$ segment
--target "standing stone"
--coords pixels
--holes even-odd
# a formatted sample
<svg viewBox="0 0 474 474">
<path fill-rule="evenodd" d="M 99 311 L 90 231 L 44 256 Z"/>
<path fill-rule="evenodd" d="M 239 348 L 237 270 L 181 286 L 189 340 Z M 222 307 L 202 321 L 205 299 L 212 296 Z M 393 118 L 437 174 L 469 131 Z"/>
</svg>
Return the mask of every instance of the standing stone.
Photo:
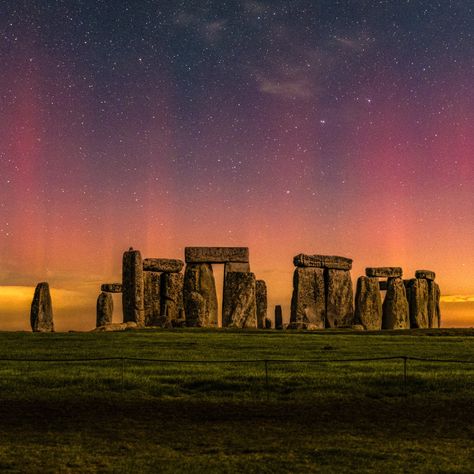
<svg viewBox="0 0 474 474">
<path fill-rule="evenodd" d="M 259 329 L 263 329 L 267 326 L 265 322 L 267 317 L 267 289 L 265 281 L 261 280 L 256 280 L 256 294 L 257 316 L 257 326 Z"/>
<path fill-rule="evenodd" d="M 428 281 L 429 287 L 429 304 L 428 308 L 429 328 L 441 328 L 440 298 L 440 290 L 439 286 L 436 282 L 432 281 Z"/>
<path fill-rule="evenodd" d="M 229 272 L 226 278 L 224 289 L 223 302 L 222 327 L 245 328 L 257 328 L 256 297 L 256 283 L 255 274 L 248 272 Z"/>
<path fill-rule="evenodd" d="M 415 279 L 410 280 L 407 286 L 407 296 L 409 304 L 410 322 L 410 328 L 429 328 L 429 323 L 428 308 L 429 294 L 428 283 L 426 279 L 415 278 Z"/>
<path fill-rule="evenodd" d="M 201 263 L 193 264 L 187 264 L 184 279 L 184 305 L 187 325 L 193 327 L 216 327 L 218 323 L 217 304 L 217 296 L 216 292 L 215 281 L 211 264 L 207 263 Z"/>
<path fill-rule="evenodd" d="M 388 278 L 387 290 L 383 305 L 382 329 L 409 329 L 410 325 L 409 310 L 407 297 L 404 283 L 402 278 Z"/>
<path fill-rule="evenodd" d="M 181 320 L 184 306 L 183 299 L 184 276 L 180 273 L 164 273 L 162 276 L 162 294 L 161 319 L 165 327 L 173 327 L 175 321 Z"/>
<path fill-rule="evenodd" d="M 326 304 L 324 274 L 324 269 L 313 267 L 297 267 L 294 272 L 293 283 L 293 293 L 291 301 L 291 306 L 290 327 L 294 329 L 325 329 Z"/>
<path fill-rule="evenodd" d="M 326 326 L 330 328 L 345 327 L 351 327 L 354 323 L 353 290 L 350 272 L 341 270 L 332 269 L 328 269 L 326 276 L 327 293 L 326 294 Z"/>
<path fill-rule="evenodd" d="M 279 330 L 283 329 L 283 322 L 282 309 L 281 305 L 276 305 L 275 308 L 275 329 Z"/>
<path fill-rule="evenodd" d="M 123 256 L 122 279 L 122 295 L 123 317 L 123 322 L 136 322 L 138 326 L 143 326 L 145 322 L 144 311 L 144 294 L 143 271 L 143 266 L 140 252 L 130 248 L 129 251 L 124 252 Z"/>
<path fill-rule="evenodd" d="M 233 272 L 250 272 L 250 264 L 247 262 L 226 262 L 224 265 L 224 280 L 228 273 Z"/>
<path fill-rule="evenodd" d="M 357 283 L 355 302 L 355 323 L 360 324 L 367 330 L 380 330 L 382 327 L 382 304 L 381 295 L 379 287 L 379 278 L 360 276 Z"/>
<path fill-rule="evenodd" d="M 53 314 L 52 307 L 52 302 L 50 294 L 49 285 L 47 282 L 40 282 L 36 287 L 31 306 L 30 321 L 33 332 L 54 332 Z"/>
<path fill-rule="evenodd" d="M 143 271 L 144 293 L 144 318 L 145 326 L 161 326 L 162 322 L 160 318 L 161 314 L 161 281 L 162 273 L 150 271 Z"/>
<path fill-rule="evenodd" d="M 265 329 L 271 329 L 272 327 L 272 323 L 270 318 L 266 317 L 265 320 Z"/>
<path fill-rule="evenodd" d="M 107 292 L 101 292 L 98 297 L 97 301 L 96 310 L 96 327 L 104 326 L 112 323 L 113 313 L 113 299 L 111 293 Z"/>
</svg>

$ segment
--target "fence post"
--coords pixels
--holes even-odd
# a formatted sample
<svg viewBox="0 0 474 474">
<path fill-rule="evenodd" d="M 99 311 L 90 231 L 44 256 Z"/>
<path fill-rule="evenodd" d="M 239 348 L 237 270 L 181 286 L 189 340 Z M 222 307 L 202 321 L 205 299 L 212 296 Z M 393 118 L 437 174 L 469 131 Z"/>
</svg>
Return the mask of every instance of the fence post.
<svg viewBox="0 0 474 474">
<path fill-rule="evenodd" d="M 264 360 L 265 368 L 265 380 L 266 396 L 268 402 L 269 400 L 269 390 L 268 371 L 268 360 Z"/>
</svg>

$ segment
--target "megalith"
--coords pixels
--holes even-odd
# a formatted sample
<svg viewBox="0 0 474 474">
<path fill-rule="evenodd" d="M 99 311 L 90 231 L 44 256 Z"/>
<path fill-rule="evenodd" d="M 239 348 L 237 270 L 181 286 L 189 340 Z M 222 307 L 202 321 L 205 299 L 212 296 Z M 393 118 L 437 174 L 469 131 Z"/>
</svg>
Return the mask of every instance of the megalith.
<svg viewBox="0 0 474 474">
<path fill-rule="evenodd" d="M 161 304 L 161 322 L 166 327 L 172 327 L 174 322 L 180 320 L 184 309 L 183 296 L 184 277 L 182 273 L 164 273 L 162 276 L 162 289 L 161 293 L 162 297 Z"/>
<path fill-rule="evenodd" d="M 271 329 L 272 327 L 272 323 L 270 318 L 268 317 L 266 317 L 265 320 L 265 329 Z"/>
<path fill-rule="evenodd" d="M 162 273 L 179 273 L 183 269 L 184 263 L 182 260 L 161 258 L 145 258 L 143 261 L 143 270 L 148 271 Z"/>
<path fill-rule="evenodd" d="M 327 287 L 326 302 L 326 326 L 330 328 L 345 327 L 351 327 L 354 323 L 354 314 L 353 289 L 350 271 L 346 270 L 331 269 L 327 269 L 326 283 Z"/>
<path fill-rule="evenodd" d="M 410 325 L 409 310 L 408 302 L 404 283 L 402 278 L 396 277 L 388 278 L 386 294 L 383 304 L 382 329 L 409 329 Z"/>
<path fill-rule="evenodd" d="M 112 323 L 113 313 L 113 307 L 114 309 L 112 294 L 109 292 L 104 292 L 104 291 L 99 294 L 97 301 L 96 308 L 96 327 L 104 326 Z"/>
<path fill-rule="evenodd" d="M 275 313 L 274 317 L 275 325 L 275 329 L 280 330 L 284 329 L 283 328 L 283 322 L 282 309 L 281 305 L 276 305 L 275 308 Z"/>
<path fill-rule="evenodd" d="M 223 298 L 222 327 L 247 328 L 257 328 L 256 295 L 256 283 L 255 274 L 250 272 L 231 272 L 227 274 L 225 281 Z"/>
<path fill-rule="evenodd" d="M 380 330 L 382 327 L 382 303 L 379 285 L 379 281 L 377 277 L 360 276 L 357 282 L 355 302 L 355 324 L 360 324 L 367 330 Z"/>
<path fill-rule="evenodd" d="M 122 295 L 123 317 L 123 322 L 135 322 L 139 326 L 143 326 L 145 322 L 144 309 L 144 294 L 143 267 L 141 255 L 139 251 L 130 248 L 129 251 L 124 252 L 123 256 L 122 275 Z"/>
<path fill-rule="evenodd" d="M 266 329 L 267 307 L 267 291 L 266 282 L 263 280 L 256 280 L 256 297 L 257 319 L 257 327 L 260 329 Z"/>
<path fill-rule="evenodd" d="M 120 283 L 106 283 L 101 285 L 101 290 L 102 292 L 115 293 L 121 293 L 122 291 L 122 284 Z"/>
<path fill-rule="evenodd" d="M 428 281 L 425 279 L 416 278 L 408 281 L 406 286 L 408 302 L 409 302 L 410 324 L 410 328 L 429 328 L 429 323 L 428 308 L 429 296 Z"/>
<path fill-rule="evenodd" d="M 436 282 L 432 280 L 428 280 L 429 292 L 428 314 L 429 328 L 441 328 L 440 300 L 440 287 Z"/>
<path fill-rule="evenodd" d="M 30 317 L 30 321 L 33 332 L 54 332 L 52 303 L 49 286 L 48 282 L 40 282 L 36 287 L 31 306 Z"/>
<path fill-rule="evenodd" d="M 162 273 L 153 271 L 143 271 L 144 295 L 144 322 L 145 326 L 160 326 L 162 321 L 160 320 L 161 314 L 161 283 Z"/>
</svg>

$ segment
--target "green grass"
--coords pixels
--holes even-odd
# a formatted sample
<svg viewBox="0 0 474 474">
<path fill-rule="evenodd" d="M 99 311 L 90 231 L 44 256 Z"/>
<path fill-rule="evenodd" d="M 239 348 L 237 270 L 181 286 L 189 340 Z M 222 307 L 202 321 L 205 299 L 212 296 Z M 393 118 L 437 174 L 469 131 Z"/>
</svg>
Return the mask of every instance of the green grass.
<svg viewBox="0 0 474 474">
<path fill-rule="evenodd" d="M 314 332 L 193 330 L 182 329 L 174 331 L 144 330 L 119 333 L 77 333 L 55 334 L 0 333 L 0 358 L 61 359 L 114 357 L 186 360 L 181 364 L 125 360 L 80 362 L 0 362 L 0 471 L 11 472 L 436 472 L 474 472 L 474 364 L 438 363 L 408 360 L 408 383 L 404 383 L 402 359 L 367 362 L 329 362 L 336 359 L 402 356 L 474 361 L 474 330 L 441 330 L 369 333 L 337 331 Z M 281 363 L 274 359 L 299 359 L 303 362 Z M 267 379 L 263 360 L 269 360 Z M 230 361 L 213 364 L 196 361 Z"/>
</svg>

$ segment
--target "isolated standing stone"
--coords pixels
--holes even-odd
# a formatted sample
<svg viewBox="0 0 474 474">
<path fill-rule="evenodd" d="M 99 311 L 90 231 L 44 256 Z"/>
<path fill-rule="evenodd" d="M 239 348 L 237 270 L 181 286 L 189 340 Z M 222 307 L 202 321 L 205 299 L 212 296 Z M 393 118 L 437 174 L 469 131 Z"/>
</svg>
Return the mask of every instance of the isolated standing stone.
<svg viewBox="0 0 474 474">
<path fill-rule="evenodd" d="M 101 285 L 101 291 L 105 292 L 114 293 L 121 293 L 122 291 L 122 284 L 120 283 L 107 283 Z"/>
<path fill-rule="evenodd" d="M 344 257 L 337 256 L 315 255 L 300 254 L 294 257 L 293 262 L 296 267 L 308 267 L 323 268 L 345 270 L 351 270 L 352 266 L 352 259 Z"/>
<path fill-rule="evenodd" d="M 257 327 L 260 329 L 265 329 L 265 323 L 267 316 L 267 289 L 265 281 L 261 280 L 256 280 L 256 294 L 257 316 Z"/>
<path fill-rule="evenodd" d="M 401 278 L 388 278 L 387 290 L 383 305 L 382 329 L 409 329 L 410 327 L 409 310 L 407 297 L 404 283 Z"/>
<path fill-rule="evenodd" d="M 145 258 L 143 261 L 143 271 L 149 271 L 163 273 L 180 273 L 184 266 L 184 261 L 175 259 L 155 258 Z"/>
<path fill-rule="evenodd" d="M 350 272 L 341 270 L 332 269 L 328 269 L 326 275 L 326 286 L 327 290 L 326 297 L 326 326 L 330 328 L 345 327 L 351 327 L 354 323 L 353 287 Z"/>
<path fill-rule="evenodd" d="M 161 312 L 161 320 L 166 327 L 170 327 L 173 326 L 173 322 L 182 319 L 182 315 L 184 307 L 183 296 L 184 276 L 180 273 L 164 273 L 162 276 L 162 289 Z"/>
<path fill-rule="evenodd" d="M 161 322 L 160 318 L 161 314 L 161 281 L 162 273 L 150 271 L 143 271 L 144 293 L 144 316 L 145 326 L 160 326 Z"/>
<path fill-rule="evenodd" d="M 97 301 L 96 310 L 96 327 L 107 325 L 112 323 L 114 305 L 113 304 L 113 298 L 110 292 L 101 292 L 98 297 Z"/>
<path fill-rule="evenodd" d="M 193 327 L 216 327 L 218 322 L 217 305 L 217 296 L 216 292 L 215 281 L 211 264 L 206 263 L 193 264 L 187 264 L 184 279 L 184 305 L 187 325 Z"/>
<path fill-rule="evenodd" d="M 409 304 L 410 322 L 410 328 L 429 328 L 428 305 L 429 296 L 428 291 L 428 280 L 416 278 L 410 280 L 406 288 L 407 290 L 407 296 Z"/>
<path fill-rule="evenodd" d="M 360 276 L 357 283 L 355 302 L 355 320 L 356 324 L 360 324 L 367 330 L 380 330 L 382 327 L 382 304 L 381 295 L 379 287 L 379 282 L 378 278 L 364 276 Z"/>
<path fill-rule="evenodd" d="M 40 282 L 36 287 L 31 306 L 30 319 L 32 330 L 34 332 L 54 332 L 53 314 L 52 307 L 52 302 L 50 294 L 49 285 L 47 282 Z"/>
<path fill-rule="evenodd" d="M 124 252 L 123 256 L 122 277 L 122 295 L 123 317 L 123 322 L 136 322 L 138 326 L 143 326 L 145 322 L 144 311 L 144 293 L 143 270 L 143 266 L 140 252 L 130 248 L 129 251 Z"/>
<path fill-rule="evenodd" d="M 312 267 L 297 267 L 294 272 L 293 281 L 293 293 L 291 301 L 291 306 L 290 327 L 296 329 L 323 329 L 325 326 L 326 306 L 324 269 Z"/>
<path fill-rule="evenodd" d="M 283 330 L 283 322 L 282 309 L 281 305 L 276 305 L 275 308 L 275 329 L 281 330 L 282 328 Z"/>
<path fill-rule="evenodd" d="M 257 328 L 256 297 L 256 283 L 255 274 L 248 272 L 230 272 L 226 277 L 224 289 L 223 300 L 222 327 L 246 328 Z"/>
<path fill-rule="evenodd" d="M 403 273 L 402 268 L 398 267 L 367 267 L 366 270 L 366 276 L 371 277 L 387 278 L 402 277 Z"/>
<path fill-rule="evenodd" d="M 186 263 L 215 263 L 238 262 L 249 262 L 249 249 L 246 247 L 185 247 L 185 259 Z"/>
</svg>

